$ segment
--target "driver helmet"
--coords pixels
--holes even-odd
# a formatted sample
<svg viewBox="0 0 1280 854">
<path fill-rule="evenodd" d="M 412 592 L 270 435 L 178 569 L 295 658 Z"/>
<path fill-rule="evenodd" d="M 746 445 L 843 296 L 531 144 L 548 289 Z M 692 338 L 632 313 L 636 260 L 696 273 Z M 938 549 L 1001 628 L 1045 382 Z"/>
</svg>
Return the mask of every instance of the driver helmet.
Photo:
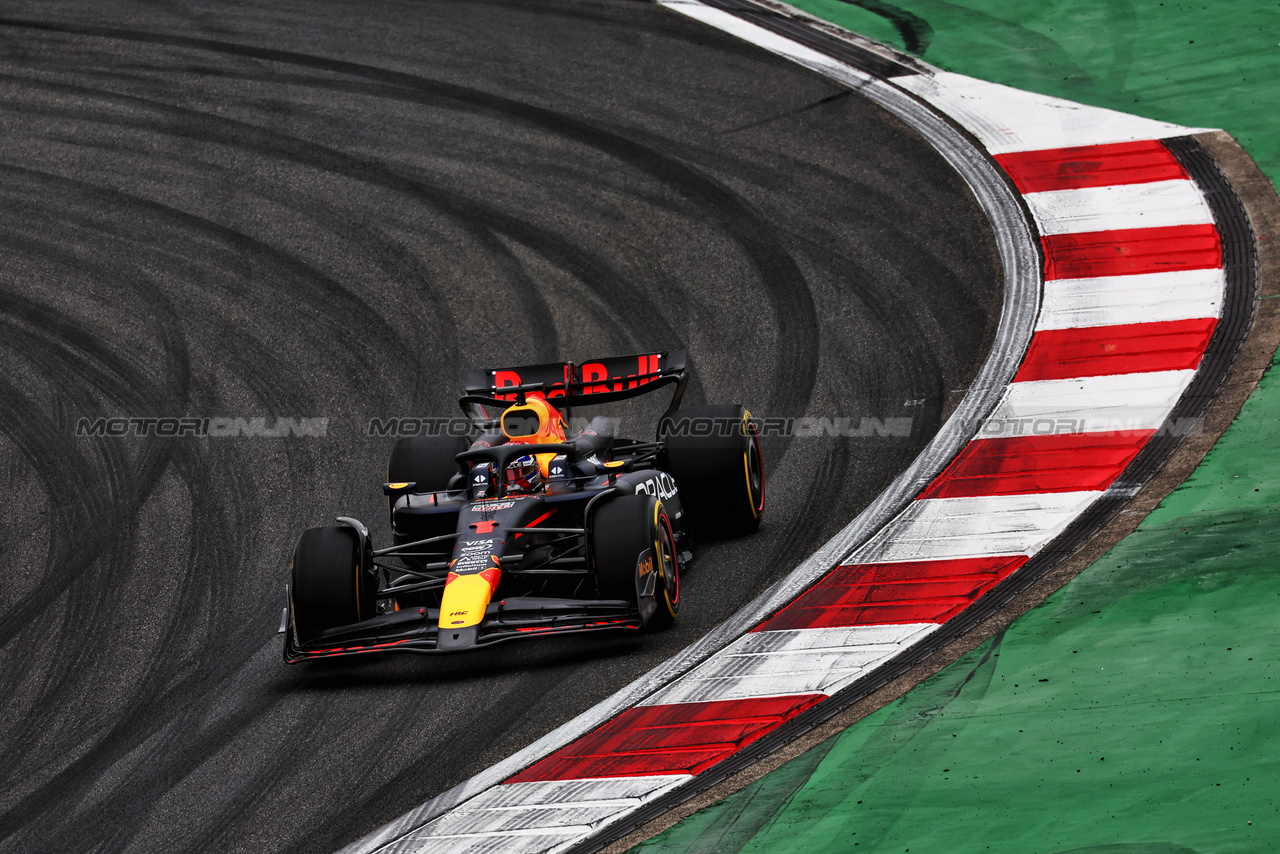
<svg viewBox="0 0 1280 854">
<path fill-rule="evenodd" d="M 536 489 L 540 481 L 540 471 L 537 461 L 532 454 L 522 456 L 508 464 L 505 474 L 506 487 L 508 491 L 518 491 L 531 492 Z"/>
</svg>

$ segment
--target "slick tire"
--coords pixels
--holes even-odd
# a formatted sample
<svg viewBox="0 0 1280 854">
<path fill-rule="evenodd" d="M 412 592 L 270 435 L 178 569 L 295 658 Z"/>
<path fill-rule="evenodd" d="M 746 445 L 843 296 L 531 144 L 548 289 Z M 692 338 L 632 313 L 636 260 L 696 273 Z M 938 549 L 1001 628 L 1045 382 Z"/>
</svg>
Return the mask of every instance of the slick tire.
<svg viewBox="0 0 1280 854">
<path fill-rule="evenodd" d="M 759 526 L 764 509 L 764 465 L 760 440 L 749 411 L 742 405 L 685 406 L 660 424 L 659 439 L 665 443 L 666 470 L 675 478 L 685 516 L 682 521 L 686 529 L 706 538 L 738 536 L 754 532 Z"/>
<path fill-rule="evenodd" d="M 654 628 L 663 628 L 674 622 L 679 613 L 680 593 L 679 567 L 672 528 L 662 501 L 653 496 L 637 494 L 612 498 L 593 513 L 588 534 L 589 550 L 601 598 L 626 600 L 638 608 L 642 624 Z"/>
<path fill-rule="evenodd" d="M 454 436 L 417 436 L 398 439 L 392 449 L 387 470 L 387 483 L 415 482 L 414 493 L 425 493 L 447 490 L 450 480 L 460 471 L 454 456 L 467 450 L 468 444 L 464 437 Z M 388 512 L 390 518 L 394 504 L 393 498 L 388 498 Z"/>
<path fill-rule="evenodd" d="M 375 615 L 375 583 L 371 573 L 363 566 L 356 532 L 345 525 L 306 529 L 296 544 L 293 557 L 290 589 L 292 624 L 298 643 L 305 644 L 313 640 L 324 630 L 359 622 Z"/>
<path fill-rule="evenodd" d="M 414 493 L 434 492 L 446 489 L 451 479 L 460 470 L 454 456 L 468 449 L 466 438 L 458 436 L 417 436 L 398 439 L 393 447 L 388 464 L 387 482 L 416 482 Z"/>
</svg>

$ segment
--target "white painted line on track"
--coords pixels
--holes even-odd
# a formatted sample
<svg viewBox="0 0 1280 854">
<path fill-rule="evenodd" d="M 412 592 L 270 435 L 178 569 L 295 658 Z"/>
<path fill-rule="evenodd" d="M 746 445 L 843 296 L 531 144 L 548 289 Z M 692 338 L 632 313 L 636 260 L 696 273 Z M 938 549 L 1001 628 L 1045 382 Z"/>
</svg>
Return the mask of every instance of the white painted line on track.
<svg viewBox="0 0 1280 854">
<path fill-rule="evenodd" d="M 950 72 L 936 71 L 928 74 L 897 78 L 895 82 L 929 102 L 960 123 L 980 140 L 992 154 L 1166 138 L 1197 133 L 1208 129 L 1193 129 L 1016 89 Z"/>
<path fill-rule="evenodd" d="M 857 88 L 877 82 L 874 77 L 835 59 L 785 37 L 735 16 L 730 13 L 693 0 L 657 0 L 661 5 L 727 33 L 824 75 Z"/>
<path fill-rule="evenodd" d="M 1001 316 L 990 352 L 961 403 L 931 442 L 896 480 L 833 539 L 800 563 L 793 571 L 715 629 L 677 655 L 597 705 L 508 758 L 430 800 L 343 849 L 343 854 L 430 850 L 401 844 L 413 839 L 422 845 L 430 833 L 427 824 L 480 796 L 509 777 L 665 688 L 799 595 L 851 551 L 873 535 L 936 476 L 970 439 L 974 426 L 991 412 L 1026 350 L 1038 311 L 1042 280 L 1039 251 L 1019 201 L 992 162 L 946 120 L 912 96 L 857 69 L 827 57 L 820 62 L 808 56 L 816 64 L 800 63 L 862 93 L 909 125 L 940 153 L 965 181 L 991 224 L 1004 273 Z M 741 20 L 688 0 L 658 0 L 673 11 L 730 26 L 746 36 L 767 34 L 778 55 L 805 55 L 806 47 L 781 45 L 773 34 L 752 24 L 738 29 Z"/>
<path fill-rule="evenodd" d="M 991 154 L 1188 135 L 1191 129 L 1066 102 L 939 71 L 881 80 L 780 35 L 694 0 L 657 0 L 662 4 L 841 82 L 900 117 L 930 142 L 963 177 L 992 223 L 1005 272 L 1005 300 L 993 350 L 959 408 L 917 460 L 848 527 L 778 583 L 704 638 L 592 709 L 532 745 L 349 847 L 346 851 L 559 851 L 573 846 L 692 778 L 686 775 L 497 784 L 631 708 L 718 700 L 758 701 L 797 694 L 829 694 L 855 682 L 941 626 L 937 624 L 750 631 L 838 563 L 877 563 L 1036 554 L 1104 493 L 1093 491 L 912 500 L 972 437 L 1042 434 L 1041 421 L 1054 433 L 1155 429 L 1163 424 L 1195 372 L 1163 371 L 1009 384 L 1031 338 L 1042 282 L 1037 243 L 1002 174 L 953 126 L 915 98 L 924 99 L 981 140 Z M 1040 193 L 1025 202 L 1049 235 L 1212 222 L 1193 182 L 1177 181 Z M 1207 271 L 1177 279 L 1156 279 L 1163 275 L 1067 280 L 1041 319 L 1045 330 L 1145 322 L 1138 287 L 1168 287 L 1190 297 L 1193 308 L 1155 308 L 1176 320 L 1218 316 L 1223 279 Z M 527 777 L 618 768 L 575 765 L 573 748 L 554 759 L 551 771 L 536 770 Z M 632 797 L 600 789 L 621 779 L 635 786 Z M 1171 316 L 1180 311 L 1212 311 L 1191 318 Z"/>
</svg>

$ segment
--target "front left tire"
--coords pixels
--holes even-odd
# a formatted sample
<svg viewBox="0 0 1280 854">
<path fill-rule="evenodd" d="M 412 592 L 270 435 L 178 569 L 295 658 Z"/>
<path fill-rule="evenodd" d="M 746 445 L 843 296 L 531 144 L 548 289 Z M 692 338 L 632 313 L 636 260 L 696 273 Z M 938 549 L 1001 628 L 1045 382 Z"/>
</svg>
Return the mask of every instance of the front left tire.
<svg viewBox="0 0 1280 854">
<path fill-rule="evenodd" d="M 372 573 L 364 566 L 365 556 L 360 554 L 359 539 L 354 529 L 342 526 L 305 529 L 296 544 L 293 556 L 290 587 L 292 626 L 297 642 L 302 645 L 313 641 L 325 630 L 359 622 L 375 615 L 376 586 Z"/>
</svg>

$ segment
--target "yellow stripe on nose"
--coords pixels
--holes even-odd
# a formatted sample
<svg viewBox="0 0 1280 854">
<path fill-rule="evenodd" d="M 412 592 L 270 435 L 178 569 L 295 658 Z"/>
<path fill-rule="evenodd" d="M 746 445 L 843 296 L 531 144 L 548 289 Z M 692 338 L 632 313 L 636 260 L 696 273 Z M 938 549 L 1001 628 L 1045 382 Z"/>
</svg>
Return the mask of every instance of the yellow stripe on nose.
<svg viewBox="0 0 1280 854">
<path fill-rule="evenodd" d="M 497 577 L 489 578 L 491 572 L 496 574 L 495 570 L 487 570 L 483 573 L 464 575 L 449 574 L 443 594 L 438 626 L 443 630 L 469 627 L 481 623 L 497 583 Z"/>
</svg>

